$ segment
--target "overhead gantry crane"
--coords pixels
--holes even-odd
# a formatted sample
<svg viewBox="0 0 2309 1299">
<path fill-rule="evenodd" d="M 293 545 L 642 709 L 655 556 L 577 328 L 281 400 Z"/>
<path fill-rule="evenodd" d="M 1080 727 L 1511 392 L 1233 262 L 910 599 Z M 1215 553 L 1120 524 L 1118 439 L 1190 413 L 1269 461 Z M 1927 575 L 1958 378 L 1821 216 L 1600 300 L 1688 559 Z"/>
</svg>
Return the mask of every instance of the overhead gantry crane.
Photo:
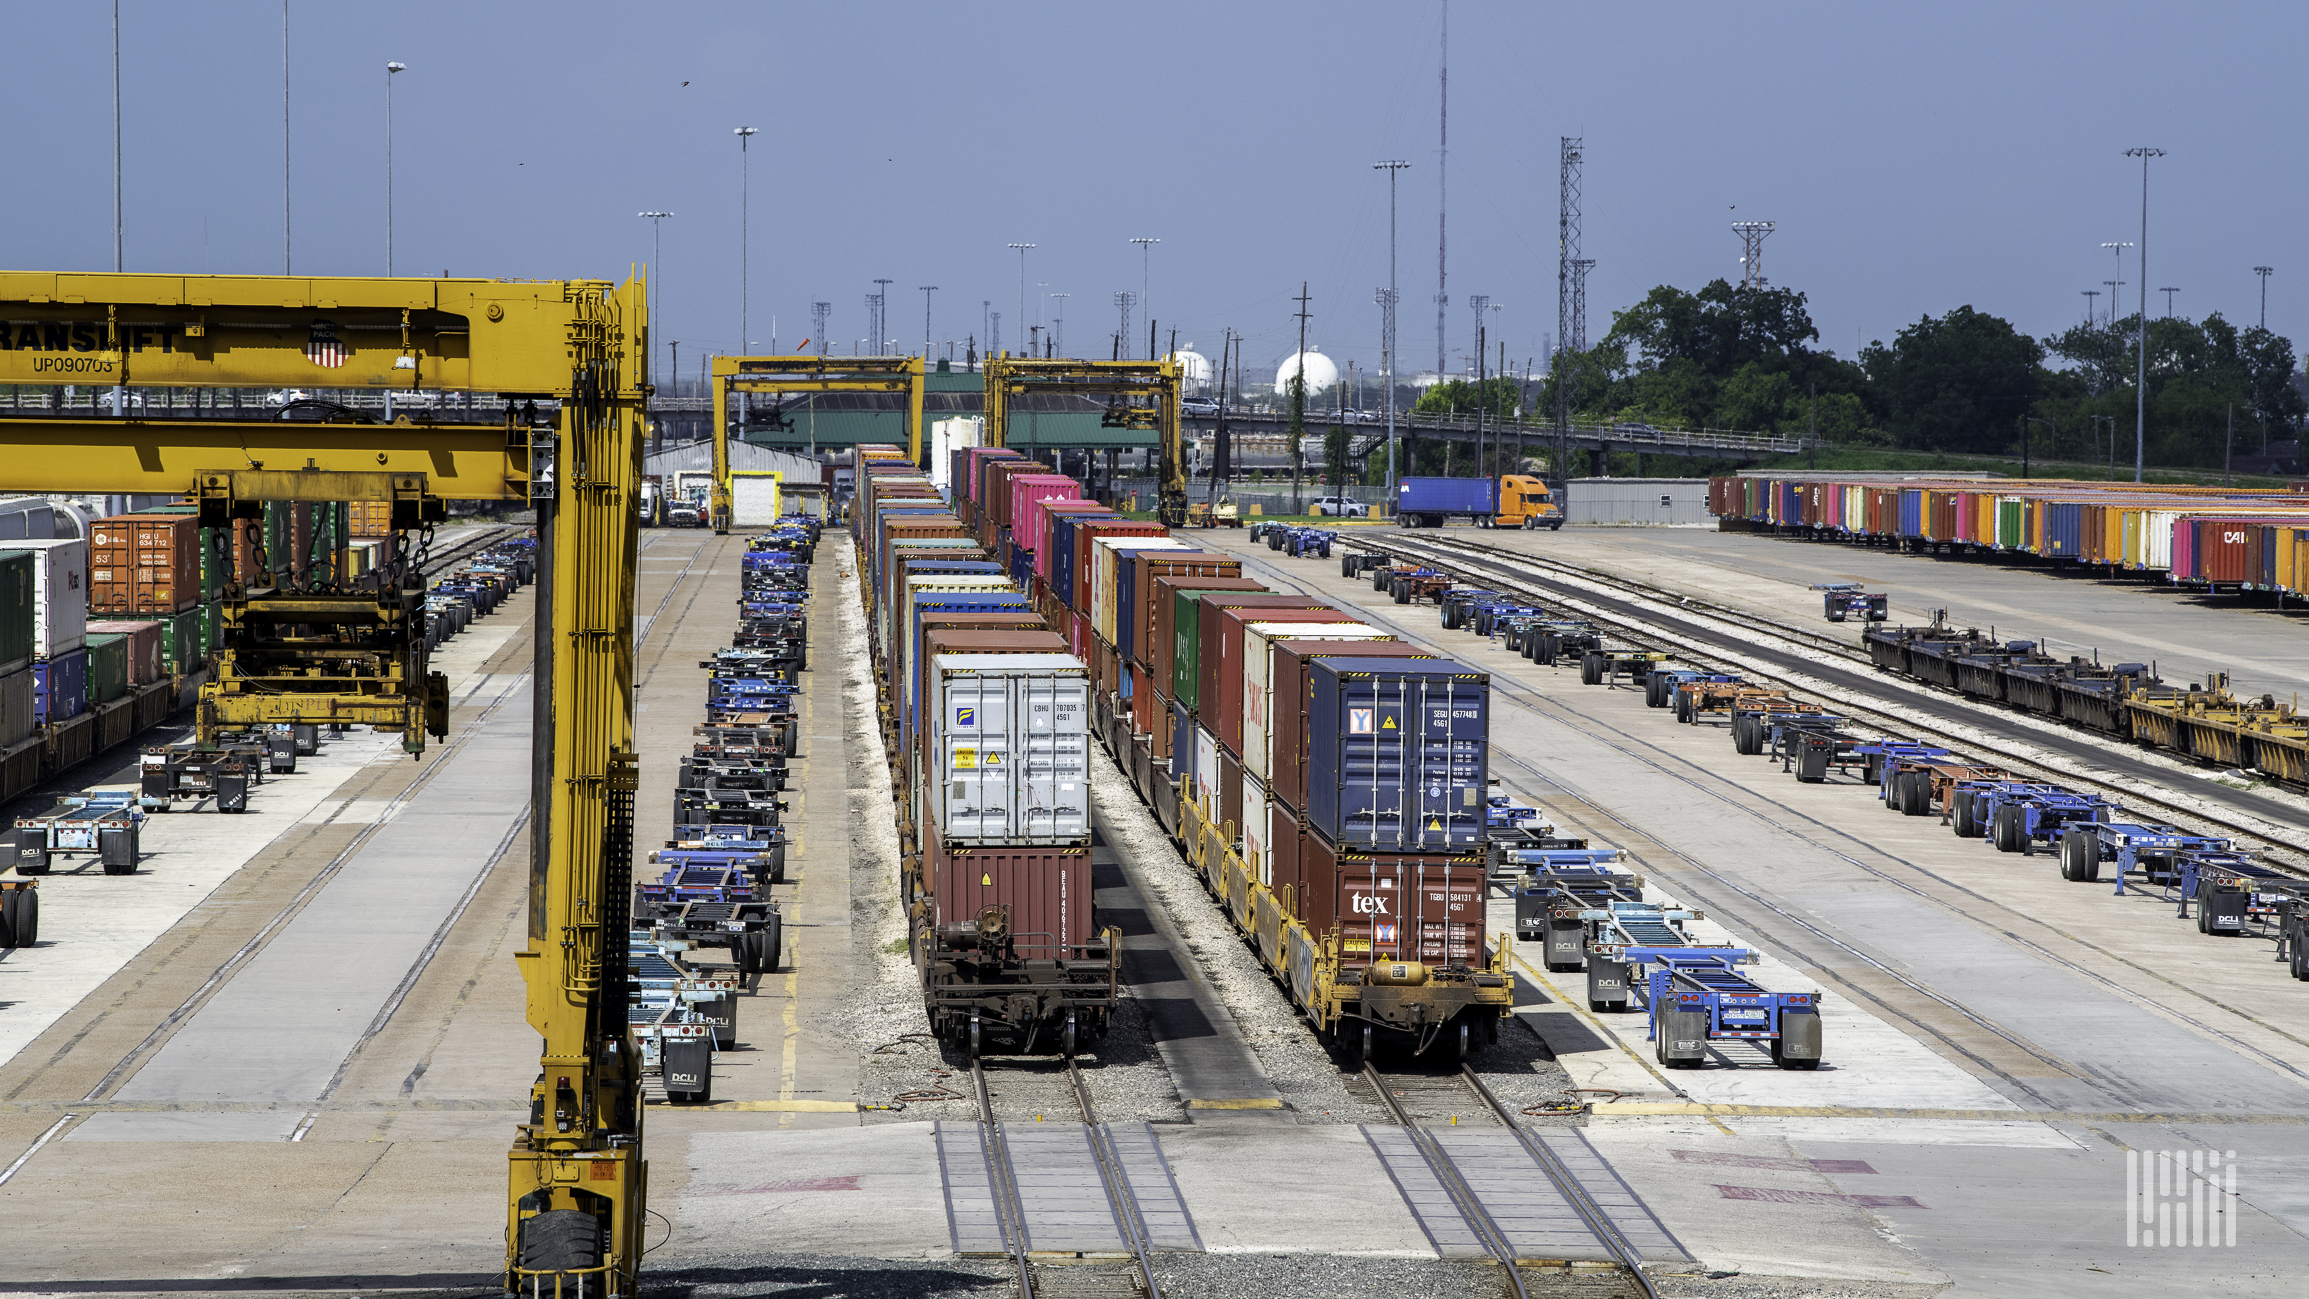
<svg viewBox="0 0 2309 1299">
<path fill-rule="evenodd" d="M 459 423 L 430 412 L 374 424 L 128 417 L 0 416 L 0 491 L 177 494 L 200 502 L 204 524 L 247 515 L 264 500 L 391 501 L 397 529 L 442 516 L 448 499 L 523 502 L 536 508 L 539 534 L 528 947 L 518 954 L 530 1022 L 544 1039 L 540 1073 L 510 1153 L 505 1285 L 520 1292 L 635 1296 L 646 1188 L 639 1061 L 626 1028 L 626 961 L 636 765 L 633 743 L 633 590 L 647 349 L 643 283 L 0 273 L 0 383 L 263 388 L 355 387 L 496 392 L 506 400 L 501 419 Z M 445 698 L 427 684 L 421 660 L 389 649 L 422 626 L 422 577 L 411 571 L 375 593 L 238 591 L 235 649 L 201 705 L 203 729 L 281 720 L 348 720 L 400 731 L 412 751 L 445 727 Z M 298 635 L 266 636 L 284 623 L 308 627 Z"/>
<path fill-rule="evenodd" d="M 1157 431 L 1159 444 L 1157 516 L 1166 527 L 1185 527 L 1187 520 L 1187 477 L 1181 437 L 1181 366 L 1175 361 L 1106 361 L 997 357 L 985 362 L 985 439 L 988 446 L 1006 446 L 1011 403 L 1020 396 L 1058 394 L 1105 400 L 1102 426 Z"/>
<path fill-rule="evenodd" d="M 755 357 L 716 356 L 712 361 L 713 483 L 711 500 L 714 530 L 725 535 L 729 530 L 732 498 L 730 482 L 728 397 L 733 393 L 809 394 L 838 392 L 905 393 L 909 400 L 907 423 L 910 460 L 920 463 L 924 401 L 924 362 L 919 357 L 822 357 L 803 355 Z"/>
</svg>

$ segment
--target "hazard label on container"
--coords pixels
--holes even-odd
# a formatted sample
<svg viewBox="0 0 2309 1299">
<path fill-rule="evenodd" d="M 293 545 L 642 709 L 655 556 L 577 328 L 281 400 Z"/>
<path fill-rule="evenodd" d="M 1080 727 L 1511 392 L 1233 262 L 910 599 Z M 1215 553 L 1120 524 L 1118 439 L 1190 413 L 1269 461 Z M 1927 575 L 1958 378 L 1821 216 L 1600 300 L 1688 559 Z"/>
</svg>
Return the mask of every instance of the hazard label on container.
<svg viewBox="0 0 2309 1299">
<path fill-rule="evenodd" d="M 982 873 L 981 883 L 982 887 L 991 887 L 992 884 L 990 872 Z"/>
<path fill-rule="evenodd" d="M 1372 734 L 1375 729 L 1375 709 L 1350 709 L 1348 731 L 1352 734 Z"/>
<path fill-rule="evenodd" d="M 1443 829 L 1438 818 L 1431 818 L 1429 825 L 1425 828 L 1432 831 L 1439 831 Z"/>
<path fill-rule="evenodd" d="M 971 770 L 977 767 L 977 752 L 974 748 L 958 747 L 953 750 L 951 766 L 956 770 Z"/>
<path fill-rule="evenodd" d="M 1392 715 L 1388 715 L 1381 723 L 1381 729 L 1397 729 L 1397 724 L 1395 719 Z"/>
</svg>

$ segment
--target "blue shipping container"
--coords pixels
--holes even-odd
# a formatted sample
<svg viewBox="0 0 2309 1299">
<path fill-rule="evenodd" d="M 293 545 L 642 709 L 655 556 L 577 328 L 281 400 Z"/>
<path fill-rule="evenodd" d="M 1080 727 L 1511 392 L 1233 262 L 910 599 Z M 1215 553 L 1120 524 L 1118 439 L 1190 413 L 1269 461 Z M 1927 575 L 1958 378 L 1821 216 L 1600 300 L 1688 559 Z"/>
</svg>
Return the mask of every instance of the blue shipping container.
<svg viewBox="0 0 2309 1299">
<path fill-rule="evenodd" d="M 1496 512 L 1497 480 L 1488 478 L 1436 478 L 1408 477 L 1400 480 L 1397 513 L 1487 514 Z"/>
<path fill-rule="evenodd" d="M 1011 560 L 1009 574 L 1013 582 L 1022 587 L 1027 586 L 1034 575 L 1033 567 L 1034 553 L 1032 549 L 1025 547 L 1013 547 L 1010 551 Z"/>
<path fill-rule="evenodd" d="M 1903 489 L 1900 494 L 1899 535 L 1903 537 L 1922 537 L 1924 529 L 1924 492 L 1916 489 Z"/>
<path fill-rule="evenodd" d="M 1196 743 L 1193 716 L 1181 702 L 1172 701 L 1172 744 L 1169 773 L 1174 782 L 1181 777 L 1192 782 L 1195 772 Z"/>
<path fill-rule="evenodd" d="M 47 725 L 81 716 L 88 708 L 88 660 L 86 651 L 82 648 L 51 659 L 37 660 L 33 665 L 35 698 L 34 703 L 36 724 Z"/>
<path fill-rule="evenodd" d="M 1098 514 L 1063 514 L 1056 517 L 1053 530 L 1057 546 L 1049 579 L 1051 587 L 1062 603 L 1072 607 L 1075 599 L 1073 588 L 1076 564 L 1080 561 L 1082 548 L 1090 544 L 1088 535 L 1080 531 L 1081 523 L 1119 521 L 1120 514 L 1109 512 Z"/>
<path fill-rule="evenodd" d="M 2082 556 L 2082 503 L 2051 502 L 2044 505 L 2044 553 L 2049 557 L 2076 559 Z"/>
<path fill-rule="evenodd" d="M 902 735 L 910 741 L 915 713 L 919 666 L 926 651 L 927 630 L 924 623 L 937 613 L 975 613 L 1032 612 L 1027 597 L 1012 593 L 987 591 L 983 592 L 927 592 L 914 595 L 912 621 L 907 633 L 911 641 L 906 679 L 902 687 L 903 708 L 901 718 Z"/>
<path fill-rule="evenodd" d="M 1438 851 L 1464 849 L 1484 843 L 1488 770 L 1488 674 L 1455 662 L 1373 658 L 1325 657 L 1312 660 L 1309 676 L 1307 810 L 1310 825 L 1335 846 L 1387 851 Z"/>
</svg>

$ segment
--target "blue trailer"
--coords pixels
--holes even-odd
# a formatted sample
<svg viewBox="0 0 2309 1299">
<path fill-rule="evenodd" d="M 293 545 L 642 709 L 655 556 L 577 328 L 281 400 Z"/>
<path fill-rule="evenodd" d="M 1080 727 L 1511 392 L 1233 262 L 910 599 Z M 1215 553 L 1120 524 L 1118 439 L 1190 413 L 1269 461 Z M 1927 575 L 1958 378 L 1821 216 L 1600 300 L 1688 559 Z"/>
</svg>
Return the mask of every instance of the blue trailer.
<svg viewBox="0 0 2309 1299">
<path fill-rule="evenodd" d="M 1406 477 L 1399 481 L 1396 517 L 1400 527 L 1440 527 L 1453 518 L 1487 521 L 1498 515 L 1498 480 L 1490 478 L 1440 478 Z"/>
<path fill-rule="evenodd" d="M 1715 1041 L 1752 1041 L 1766 1046 L 1774 1063 L 1784 1070 L 1816 1070 L 1821 1060 L 1822 1038 L 1818 992 L 1772 992 L 1737 972 L 1737 963 L 1751 954 L 1739 949 L 1629 949 L 1628 960 L 1650 965 L 1647 993 L 1651 1035 L 1659 1063 L 1668 1068 L 1699 1068 L 1705 1066 L 1709 1044 Z"/>
</svg>

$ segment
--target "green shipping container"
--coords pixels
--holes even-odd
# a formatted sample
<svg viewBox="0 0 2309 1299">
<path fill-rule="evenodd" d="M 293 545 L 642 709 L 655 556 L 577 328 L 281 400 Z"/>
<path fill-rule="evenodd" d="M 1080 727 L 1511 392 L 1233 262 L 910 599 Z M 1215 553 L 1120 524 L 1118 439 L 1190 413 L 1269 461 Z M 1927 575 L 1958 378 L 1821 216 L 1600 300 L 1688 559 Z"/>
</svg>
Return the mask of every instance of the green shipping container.
<svg viewBox="0 0 2309 1299">
<path fill-rule="evenodd" d="M 128 690 L 128 639 L 125 635 L 92 633 L 87 636 L 88 665 L 87 670 L 88 697 L 91 704 L 108 703 L 122 698 Z"/>
<path fill-rule="evenodd" d="M 35 615 L 33 591 L 35 553 L 30 551 L 0 551 L 0 675 L 20 670 L 29 664 L 34 649 Z"/>
</svg>

